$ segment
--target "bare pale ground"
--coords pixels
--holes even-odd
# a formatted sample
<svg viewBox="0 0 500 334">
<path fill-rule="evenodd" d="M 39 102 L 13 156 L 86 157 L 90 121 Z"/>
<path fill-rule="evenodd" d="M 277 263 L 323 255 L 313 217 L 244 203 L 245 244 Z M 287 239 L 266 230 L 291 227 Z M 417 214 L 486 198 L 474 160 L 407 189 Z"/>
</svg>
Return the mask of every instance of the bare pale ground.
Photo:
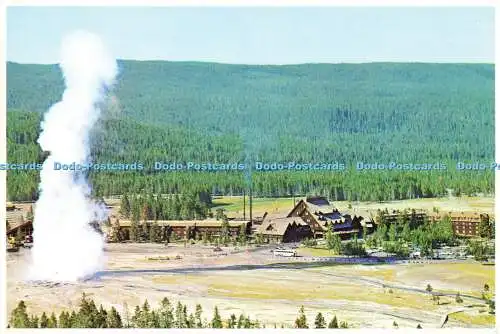
<svg viewBox="0 0 500 334">
<path fill-rule="evenodd" d="M 338 207 L 342 209 L 346 208 L 350 203 L 354 209 L 366 210 L 389 209 L 397 210 L 408 209 L 422 209 L 432 212 L 433 208 L 437 208 L 441 212 L 478 212 L 494 214 L 494 197 L 453 197 L 451 198 L 437 198 L 415 199 L 398 201 L 376 202 L 336 202 Z"/>
<path fill-rule="evenodd" d="M 413 264 L 399 265 L 328 265 L 302 262 L 293 264 L 289 259 L 272 258 L 269 248 L 242 250 L 233 254 L 233 248 L 223 249 L 227 255 L 216 256 L 212 248 L 194 245 L 187 247 L 144 244 L 107 244 L 106 249 L 107 262 L 104 270 L 91 280 L 74 284 L 54 284 L 34 285 L 23 281 L 22 275 L 29 262 L 29 250 L 23 250 L 19 253 L 7 253 L 7 297 L 9 314 L 19 300 L 25 300 L 30 312 L 53 311 L 58 312 L 76 307 L 83 291 L 88 294 L 98 303 L 108 307 L 113 305 L 126 317 L 125 304 L 131 317 L 135 305 L 142 304 L 146 298 L 155 308 L 163 297 L 167 297 L 173 302 L 180 301 L 188 305 L 189 312 L 193 312 L 196 304 L 201 304 L 206 318 L 211 319 L 214 306 L 218 306 L 223 317 L 228 318 L 231 313 L 245 313 L 272 328 L 275 324 L 291 327 L 297 316 L 300 305 L 304 305 L 310 327 L 317 313 L 321 311 L 329 322 L 334 313 L 340 321 L 347 321 L 353 327 L 379 327 L 390 328 L 395 320 L 400 327 L 416 327 L 418 323 L 424 328 L 435 328 L 440 326 L 443 316 L 452 311 L 463 311 L 452 316 L 446 327 L 494 327 L 494 317 L 478 311 L 485 308 L 482 302 L 464 296 L 468 294 L 478 295 L 486 282 L 494 291 L 494 267 L 473 263 L 426 265 Z M 424 290 L 429 282 L 436 291 L 452 293 L 460 292 L 464 297 L 464 304 L 457 304 L 454 297 L 441 297 L 441 305 L 436 305 Z M 182 259 L 174 259 L 177 254 Z"/>
</svg>

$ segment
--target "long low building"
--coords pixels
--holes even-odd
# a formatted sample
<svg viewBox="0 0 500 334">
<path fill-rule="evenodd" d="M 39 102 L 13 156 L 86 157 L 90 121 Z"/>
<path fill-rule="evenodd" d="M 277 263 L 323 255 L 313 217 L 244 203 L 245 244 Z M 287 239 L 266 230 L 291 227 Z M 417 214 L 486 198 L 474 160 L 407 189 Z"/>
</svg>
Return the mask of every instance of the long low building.
<svg viewBox="0 0 500 334">
<path fill-rule="evenodd" d="M 402 210 L 389 210 L 385 209 L 387 210 L 381 211 L 375 215 L 375 221 L 378 225 L 382 223 L 382 219 L 386 224 L 391 224 L 399 222 L 405 215 L 409 222 L 412 222 L 416 226 L 423 224 L 428 216 L 428 212 L 424 210 L 420 209 Z"/>
<path fill-rule="evenodd" d="M 223 225 L 223 221 L 212 219 L 207 219 L 205 220 L 161 220 L 155 221 L 151 220 L 138 222 L 141 224 L 147 223 L 146 224 L 151 225 L 154 223 L 163 228 L 166 237 L 170 237 L 174 234 L 177 238 L 184 239 L 195 239 L 200 237 L 204 234 L 214 237 L 221 235 Z M 249 221 L 228 220 L 228 230 L 230 236 L 238 236 L 243 225 L 247 235 L 251 233 L 251 225 Z M 130 233 L 130 229 L 132 225 L 132 221 L 128 220 L 118 220 L 119 227 L 124 233 L 125 239 L 129 239 Z"/>
</svg>

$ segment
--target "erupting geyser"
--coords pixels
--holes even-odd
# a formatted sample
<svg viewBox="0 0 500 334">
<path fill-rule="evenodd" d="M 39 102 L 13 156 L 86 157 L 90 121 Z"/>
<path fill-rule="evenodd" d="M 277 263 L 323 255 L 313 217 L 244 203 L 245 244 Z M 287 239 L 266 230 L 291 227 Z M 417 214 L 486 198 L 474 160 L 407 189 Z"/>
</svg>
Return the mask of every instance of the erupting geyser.
<svg viewBox="0 0 500 334">
<path fill-rule="evenodd" d="M 32 265 L 29 279 L 35 280 L 69 282 L 88 277 L 101 268 L 104 242 L 103 237 L 88 224 L 93 221 L 105 218 L 107 212 L 90 199 L 91 190 L 84 176 L 78 171 L 54 169 L 54 162 L 83 164 L 89 162 L 90 149 L 89 138 L 90 131 L 100 116 L 99 104 L 103 102 L 108 88 L 113 84 L 117 71 L 116 61 L 108 52 L 98 36 L 82 31 L 77 31 L 63 39 L 60 66 L 64 76 L 66 88 L 60 101 L 52 106 L 44 116 L 41 126 L 42 131 L 38 140 L 42 150 L 50 153 L 43 166 L 40 176 L 40 196 L 35 208 L 34 217 L 34 242 L 32 250 Z"/>
</svg>

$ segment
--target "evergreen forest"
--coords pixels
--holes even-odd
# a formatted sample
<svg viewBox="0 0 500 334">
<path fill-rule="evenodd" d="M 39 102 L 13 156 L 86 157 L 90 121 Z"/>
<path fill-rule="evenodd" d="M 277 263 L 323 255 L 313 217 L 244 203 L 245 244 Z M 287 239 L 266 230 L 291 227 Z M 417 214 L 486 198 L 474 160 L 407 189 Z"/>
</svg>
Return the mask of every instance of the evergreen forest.
<svg viewBox="0 0 500 334">
<path fill-rule="evenodd" d="M 130 194 L 175 194 L 195 191 L 217 195 L 240 195 L 251 185 L 254 196 L 262 197 L 324 195 L 333 200 L 369 200 L 378 201 L 453 195 L 493 194 L 495 174 L 490 170 L 457 171 L 456 162 L 491 164 L 494 158 L 494 64 L 375 63 L 363 64 L 310 64 L 277 66 L 237 65 L 195 62 L 137 61 L 120 60 L 120 73 L 115 86 L 102 106 L 102 116 L 91 135 L 91 160 L 96 163 L 142 163 L 145 168 L 139 171 L 91 171 L 87 174 L 97 197 Z M 62 95 L 65 85 L 58 65 L 33 65 L 7 62 L 7 163 L 43 163 L 47 153 L 40 150 L 37 141 L 43 116 Z M 151 167 L 158 161 L 165 163 L 251 163 L 256 162 L 341 163 L 346 165 L 345 171 L 203 171 L 156 171 Z M 7 196 L 12 202 L 37 200 L 39 176 L 37 170 L 17 170 L 7 172 Z M 445 163 L 447 170 L 413 171 L 356 171 L 355 163 L 392 163 Z"/>
</svg>

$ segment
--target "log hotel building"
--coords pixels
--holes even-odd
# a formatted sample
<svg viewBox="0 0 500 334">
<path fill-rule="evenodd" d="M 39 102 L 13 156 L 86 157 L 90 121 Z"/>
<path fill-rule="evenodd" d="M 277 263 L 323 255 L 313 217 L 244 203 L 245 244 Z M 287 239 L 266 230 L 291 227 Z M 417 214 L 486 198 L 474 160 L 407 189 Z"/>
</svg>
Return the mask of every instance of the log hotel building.
<svg viewBox="0 0 500 334">
<path fill-rule="evenodd" d="M 427 212 L 423 210 L 411 210 L 411 212 L 407 212 L 407 217 L 410 222 L 414 222 L 417 226 L 423 224 L 428 216 Z M 395 223 L 402 218 L 403 212 L 396 210 L 389 211 L 388 210 L 384 211 L 381 211 L 382 216 L 384 221 L 389 224 Z M 376 221 L 377 225 L 381 223 L 381 221 Z M 376 217 L 380 219 L 382 217 Z"/>
<path fill-rule="evenodd" d="M 286 217 L 272 218 L 266 216 L 256 232 L 264 237 L 264 239 L 270 242 L 296 242 L 308 238 L 322 238 L 326 233 L 330 225 L 334 234 L 338 234 L 343 239 L 350 239 L 353 235 L 361 236 L 364 226 L 370 234 L 374 228 L 373 220 L 370 214 L 366 212 L 346 212 L 342 213 L 331 205 L 329 201 L 324 197 L 306 197 L 308 198 L 298 201 Z"/>
<path fill-rule="evenodd" d="M 342 239 L 350 239 L 353 235 L 361 237 L 364 227 L 369 234 L 375 229 L 378 222 L 370 212 L 347 210 L 341 213 L 324 197 L 308 197 L 298 201 L 292 209 L 286 216 L 272 217 L 266 213 L 261 217 L 254 217 L 253 221 L 232 219 L 228 221 L 230 236 L 237 236 L 243 226 L 247 235 L 253 235 L 260 234 L 266 242 L 297 242 L 307 238 L 320 238 L 325 236 L 328 226 L 332 226 L 334 234 L 340 235 Z M 445 215 L 451 218 L 454 233 L 459 236 L 468 237 L 474 237 L 479 235 L 479 224 L 484 220 L 489 221 L 493 217 L 484 213 L 466 213 L 462 212 L 430 213 L 414 210 L 408 215 L 416 221 L 421 222 L 428 218 L 431 222 L 441 220 Z M 213 237 L 219 236 L 222 230 L 222 222 L 214 219 L 198 220 L 157 221 L 166 237 L 198 239 L 205 233 Z M 7 216 L 7 236 L 22 237 L 32 234 L 33 224 L 31 220 L 27 219 L 27 210 L 8 202 L 6 206 Z M 125 240 L 129 239 L 131 220 L 118 219 L 119 228 Z M 397 211 L 387 212 L 384 213 L 385 221 L 390 223 L 398 221 L 401 213 Z M 111 217 L 111 224 L 115 223 L 118 217 Z M 152 224 L 153 220 L 146 223 Z"/>
<path fill-rule="evenodd" d="M 431 221 L 436 221 L 441 219 L 445 216 L 448 216 L 452 222 L 452 226 L 454 234 L 459 236 L 466 237 L 472 237 L 479 236 L 479 226 L 482 221 L 489 222 L 491 217 L 487 214 L 483 213 L 475 213 L 453 212 L 449 212 L 442 214 L 434 214 L 430 216 Z"/>
<path fill-rule="evenodd" d="M 169 238 L 180 239 L 201 239 L 204 233 L 211 237 L 217 237 L 221 235 L 223 222 L 213 219 L 208 219 L 204 220 L 158 220 L 156 222 L 161 229 L 165 239 Z M 233 220 L 228 220 L 228 229 L 230 237 L 235 237 L 239 235 L 242 225 L 247 235 L 251 234 L 251 225 L 249 221 Z M 129 220 L 120 220 L 118 221 L 121 232 L 126 240 L 130 240 L 130 230 L 132 222 Z M 146 224 L 151 225 L 156 221 L 146 221 Z M 139 224 L 143 224 L 142 220 Z"/>
</svg>

